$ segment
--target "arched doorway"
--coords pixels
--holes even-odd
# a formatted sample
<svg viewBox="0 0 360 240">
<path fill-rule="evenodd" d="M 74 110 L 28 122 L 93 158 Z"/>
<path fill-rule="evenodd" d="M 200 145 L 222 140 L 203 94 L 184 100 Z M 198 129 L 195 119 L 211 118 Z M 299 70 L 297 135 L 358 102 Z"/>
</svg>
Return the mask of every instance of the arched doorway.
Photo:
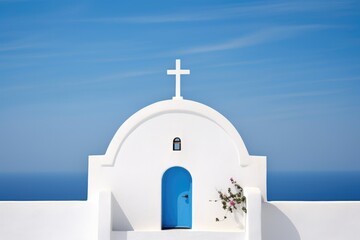
<svg viewBox="0 0 360 240">
<path fill-rule="evenodd" d="M 186 229 L 192 228 L 192 179 L 190 173 L 185 169 L 181 167 L 172 167 L 167 170 L 164 174 L 162 178 L 162 229 L 188 228 Z"/>
</svg>

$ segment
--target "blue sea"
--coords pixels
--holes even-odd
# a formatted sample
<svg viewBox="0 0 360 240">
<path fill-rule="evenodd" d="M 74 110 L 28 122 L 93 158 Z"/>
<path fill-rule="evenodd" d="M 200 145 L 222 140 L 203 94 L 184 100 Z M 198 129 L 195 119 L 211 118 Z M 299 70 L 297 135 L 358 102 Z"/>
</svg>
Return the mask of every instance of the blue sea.
<svg viewBox="0 0 360 240">
<path fill-rule="evenodd" d="M 360 201 L 360 172 L 268 172 L 267 181 L 268 200 L 307 201 Z M 19 173 L 13 174 L 9 173 L 3 174 L 0 174 L 0 200 L 87 200 L 87 173 L 36 173 L 29 174 Z"/>
<path fill-rule="evenodd" d="M 87 173 L 11 173 L 5 173 L 7 174 L 0 173 L 0 200 L 87 200 Z"/>
<path fill-rule="evenodd" d="M 271 201 L 285 200 L 290 201 L 360 201 L 360 172 L 327 172 L 268 172 L 267 177 L 268 200 Z"/>
</svg>

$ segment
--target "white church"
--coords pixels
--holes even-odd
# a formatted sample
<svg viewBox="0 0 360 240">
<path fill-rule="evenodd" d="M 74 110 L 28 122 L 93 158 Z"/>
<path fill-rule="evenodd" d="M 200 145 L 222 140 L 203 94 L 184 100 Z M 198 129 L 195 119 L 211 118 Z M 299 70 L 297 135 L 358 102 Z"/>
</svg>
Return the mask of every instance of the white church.
<svg viewBox="0 0 360 240">
<path fill-rule="evenodd" d="M 7 240 L 186 240 L 322 240 L 345 240 L 360 239 L 358 230 L 360 225 L 360 202 L 288 202 L 284 201 L 268 202 L 266 188 L 266 157 L 249 155 L 241 136 L 229 120 L 215 110 L 201 103 L 183 99 L 180 89 L 181 75 L 190 75 L 190 70 L 181 69 L 181 61 L 177 59 L 175 69 L 167 71 L 168 75 L 175 75 L 175 96 L 171 99 L 154 103 L 138 111 L 122 124 L 111 141 L 104 155 L 89 156 L 88 183 L 88 200 L 82 201 L 0 201 L 0 240 Z M 219 198 L 219 191 L 227 192 L 231 185 L 230 178 L 234 179 L 243 189 L 243 193 L 246 199 L 246 212 L 237 209 L 227 213 L 221 206 L 221 202 L 210 201 Z M 219 221 L 214 220 L 225 215 L 226 219 Z"/>
</svg>

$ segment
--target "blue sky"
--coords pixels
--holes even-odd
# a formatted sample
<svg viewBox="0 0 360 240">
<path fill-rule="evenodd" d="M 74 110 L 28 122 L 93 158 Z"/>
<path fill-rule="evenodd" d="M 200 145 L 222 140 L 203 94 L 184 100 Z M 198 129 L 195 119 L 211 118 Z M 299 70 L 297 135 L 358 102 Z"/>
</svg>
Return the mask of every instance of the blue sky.
<svg viewBox="0 0 360 240">
<path fill-rule="evenodd" d="M 0 0 L 0 173 L 61 172 L 83 173 L 87 171 L 87 155 L 104 154 L 111 139 L 120 125 L 132 114 L 143 107 L 160 100 L 169 99 L 174 95 L 175 77 L 166 75 L 166 70 L 174 68 L 176 58 L 182 58 L 182 67 L 191 70 L 191 75 L 182 78 L 182 94 L 185 98 L 201 102 L 214 108 L 227 117 L 239 131 L 252 155 L 268 155 L 268 171 L 277 171 L 360 171 L 360 4 L 356 1 L 103 1 L 64 1 Z"/>
</svg>

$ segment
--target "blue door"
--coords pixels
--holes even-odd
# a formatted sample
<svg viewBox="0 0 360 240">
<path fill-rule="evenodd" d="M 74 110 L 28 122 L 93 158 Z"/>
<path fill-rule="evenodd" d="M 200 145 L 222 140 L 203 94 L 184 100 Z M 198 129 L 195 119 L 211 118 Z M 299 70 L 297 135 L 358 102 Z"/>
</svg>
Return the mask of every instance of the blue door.
<svg viewBox="0 0 360 240">
<path fill-rule="evenodd" d="M 190 173 L 185 169 L 181 167 L 172 167 L 165 172 L 162 179 L 162 229 L 187 228 L 191 228 L 192 224 L 192 179 Z"/>
</svg>

